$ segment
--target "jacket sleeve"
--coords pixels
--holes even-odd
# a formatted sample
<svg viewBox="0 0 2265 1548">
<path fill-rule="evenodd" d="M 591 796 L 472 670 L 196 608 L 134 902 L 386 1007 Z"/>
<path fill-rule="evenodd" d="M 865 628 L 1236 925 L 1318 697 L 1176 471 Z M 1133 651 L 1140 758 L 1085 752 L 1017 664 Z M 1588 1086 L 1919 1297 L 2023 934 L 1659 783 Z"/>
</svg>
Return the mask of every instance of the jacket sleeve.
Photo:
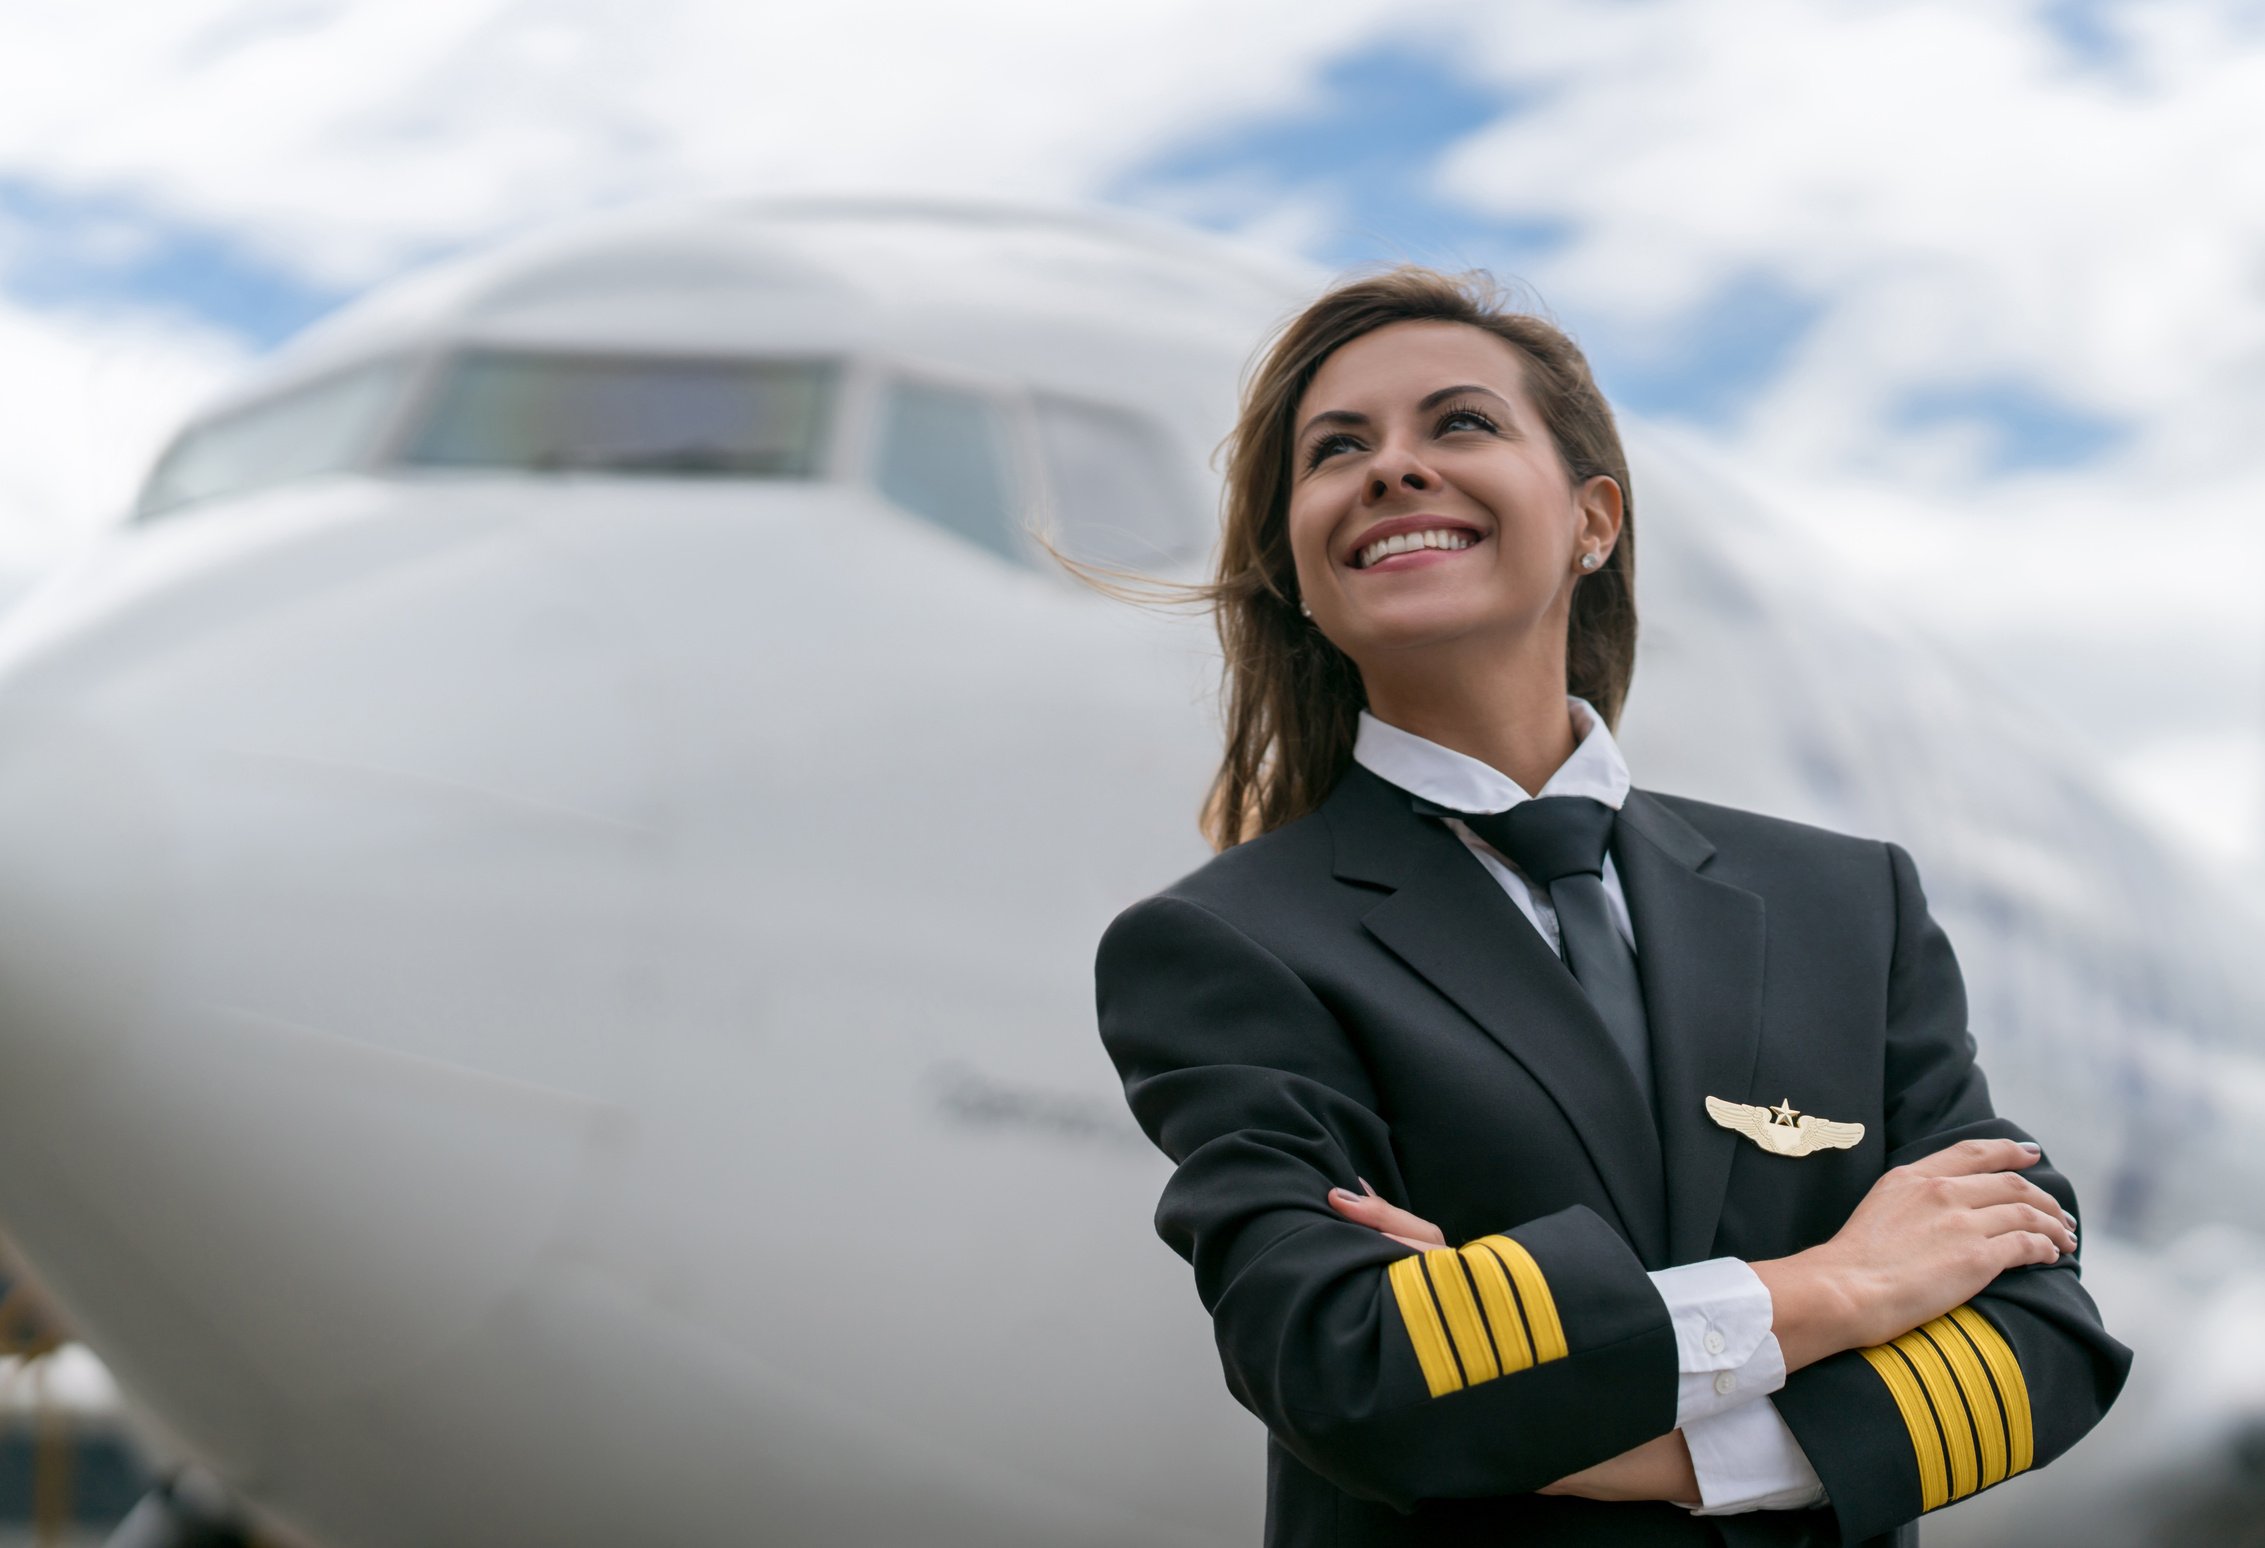
<svg viewBox="0 0 2265 1548">
<path fill-rule="evenodd" d="M 1332 1211 L 1325 1194 L 1365 1177 L 1404 1203 L 1392 1142 L 1358 1053 L 1336 1019 L 1298 975 L 1226 920 L 1187 899 L 1160 895 L 1125 910 L 1102 938 L 1096 968 L 1100 1032 L 1142 1128 L 1177 1165 L 1156 1211 L 1158 1234 L 1193 1267 L 1231 1390 L 1297 1458 L 1347 1492 L 1409 1510 L 1418 1499 L 1528 1492 L 1668 1431 L 1674 1424 L 1677 1354 L 1664 1303 L 1630 1247 L 1596 1212 L 1576 1206 L 1455 1247 L 1418 1254 Z"/>
<path fill-rule="evenodd" d="M 2097 1309 L 2080 1282 L 2080 1253 L 2004 1272 L 1971 1301 L 1883 1346 L 1847 1351 L 1794 1373 L 1774 1400 L 1824 1483 L 1845 1540 L 1877 1534 L 2060 1456 L 2100 1419 L 2123 1385 L 2132 1353 L 2104 1331 Z M 1896 901 L 1896 938 L 1888 992 L 1886 1058 L 1887 1166 L 1899 1166 L 1968 1138 L 2029 1138 L 2017 1125 L 1995 1115 L 1967 1024 L 1963 983 L 1951 946 L 1926 906 L 1912 860 L 1900 846 L 1886 845 Z M 2047 1157 L 2023 1172 L 2082 1221 L 2073 1188 Z"/>
</svg>

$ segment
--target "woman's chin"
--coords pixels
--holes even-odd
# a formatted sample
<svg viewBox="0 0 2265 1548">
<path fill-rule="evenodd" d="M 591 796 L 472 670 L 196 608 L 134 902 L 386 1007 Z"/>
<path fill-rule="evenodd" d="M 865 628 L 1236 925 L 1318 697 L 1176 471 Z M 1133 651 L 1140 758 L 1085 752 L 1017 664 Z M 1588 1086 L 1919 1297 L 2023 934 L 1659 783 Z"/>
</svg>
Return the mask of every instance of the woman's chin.
<svg viewBox="0 0 2265 1548">
<path fill-rule="evenodd" d="M 1343 620 L 1341 629 L 1332 632 L 1343 650 L 1357 661 L 1371 654 L 1399 654 L 1431 648 L 1451 648 L 1469 643 L 1474 635 L 1514 632 L 1496 611 L 1469 606 L 1467 600 L 1448 597 L 1411 597 L 1396 599 L 1388 606 L 1362 608 L 1356 616 Z"/>
</svg>

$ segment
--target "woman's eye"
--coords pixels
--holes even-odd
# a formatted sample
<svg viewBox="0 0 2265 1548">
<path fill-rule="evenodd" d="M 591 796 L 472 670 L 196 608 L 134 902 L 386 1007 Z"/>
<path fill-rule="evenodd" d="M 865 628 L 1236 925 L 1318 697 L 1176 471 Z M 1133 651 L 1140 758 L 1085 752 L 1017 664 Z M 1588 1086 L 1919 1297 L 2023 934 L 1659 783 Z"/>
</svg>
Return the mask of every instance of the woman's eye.
<svg viewBox="0 0 2265 1548">
<path fill-rule="evenodd" d="M 1468 409 L 1453 409 L 1443 416 L 1438 425 L 1440 432 L 1456 428 L 1459 422 L 1464 422 L 1490 432 L 1497 428 L 1492 420 L 1477 411 Z"/>
<path fill-rule="evenodd" d="M 1314 442 L 1308 452 L 1306 465 L 1310 468 L 1316 466 L 1327 457 L 1343 447 L 1352 444 L 1350 437 L 1340 434 L 1332 434 L 1321 438 Z"/>
</svg>

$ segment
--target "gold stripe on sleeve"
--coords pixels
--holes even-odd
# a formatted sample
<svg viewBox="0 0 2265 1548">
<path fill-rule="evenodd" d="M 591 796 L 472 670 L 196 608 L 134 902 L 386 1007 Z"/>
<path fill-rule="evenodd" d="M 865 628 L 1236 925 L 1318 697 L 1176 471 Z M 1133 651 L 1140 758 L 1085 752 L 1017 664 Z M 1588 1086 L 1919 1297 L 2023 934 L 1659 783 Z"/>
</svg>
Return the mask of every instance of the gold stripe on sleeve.
<svg viewBox="0 0 2265 1548">
<path fill-rule="evenodd" d="M 1989 1488 L 2008 1477 L 2008 1439 L 2001 1407 L 1994 1388 L 1973 1345 L 1950 1318 L 1942 1316 L 1917 1330 L 1931 1339 L 1945 1359 L 1973 1418 L 1980 1454 L 1979 1488 Z"/>
<path fill-rule="evenodd" d="M 1423 1254 L 1435 1297 L 1451 1336 L 1467 1382 L 1472 1385 L 1496 1378 L 1502 1373 L 1470 1285 L 1463 1272 L 1460 1252 L 1444 1247 Z"/>
<path fill-rule="evenodd" d="M 1500 1257 L 1516 1289 L 1530 1329 L 1537 1364 L 1567 1357 L 1569 1350 L 1558 1312 L 1544 1275 L 1530 1253 L 1513 1239 L 1497 1234 L 1480 1238 L 1478 1242 Z"/>
<path fill-rule="evenodd" d="M 1387 1274 L 1431 1397 L 1438 1397 L 1461 1389 L 1463 1381 L 1424 1276 L 1420 1258 L 1409 1255 L 1390 1264 Z"/>
<path fill-rule="evenodd" d="M 1975 1433 L 1953 1374 L 1935 1345 L 1922 1330 L 1912 1330 L 1892 1342 L 1910 1363 L 1931 1403 L 1946 1450 L 1949 1467 L 1949 1498 L 1954 1502 L 1975 1493 L 1979 1483 Z"/>
<path fill-rule="evenodd" d="M 1536 1364 L 1533 1349 L 1502 1262 L 1482 1245 L 1470 1244 L 1460 1251 L 1478 1291 L 1479 1299 L 1493 1332 L 1501 1369 L 1507 1374 L 1525 1370 Z"/>
<path fill-rule="evenodd" d="M 2033 1464 L 2034 1443 L 2031 1405 L 2019 1364 L 2003 1335 L 1970 1305 L 1955 1308 L 1948 1316 L 1969 1336 L 1994 1381 L 2004 1412 L 2009 1445 L 2008 1475 L 2026 1470 Z"/>
<path fill-rule="evenodd" d="M 1904 1420 L 1914 1448 L 1922 1497 L 1922 1511 L 1931 1511 L 1948 1503 L 1949 1493 L 1940 1433 L 1935 1416 L 1909 1367 L 1892 1346 L 1860 1347 L 1856 1352 L 1870 1364 L 1886 1386 Z"/>
</svg>

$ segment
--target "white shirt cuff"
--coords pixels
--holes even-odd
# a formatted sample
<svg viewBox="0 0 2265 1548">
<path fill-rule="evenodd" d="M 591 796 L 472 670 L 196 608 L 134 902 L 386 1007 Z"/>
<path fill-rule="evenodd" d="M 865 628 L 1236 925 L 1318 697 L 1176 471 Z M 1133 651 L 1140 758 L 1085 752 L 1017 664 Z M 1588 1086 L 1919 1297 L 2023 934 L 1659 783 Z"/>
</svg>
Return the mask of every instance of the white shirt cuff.
<svg viewBox="0 0 2265 1548">
<path fill-rule="evenodd" d="M 1693 1515 L 1725 1515 L 1765 1509 L 1804 1509 L 1824 1503 L 1826 1490 L 1773 1402 L 1751 1402 L 1682 1428 L 1702 1498 Z"/>
<path fill-rule="evenodd" d="M 1746 1262 L 1735 1258 L 1719 1258 L 1650 1273 L 1650 1277 L 1666 1305 L 1678 1348 L 1677 1428 L 1687 1428 L 1693 1423 L 1745 1405 L 1782 1388 L 1786 1374 L 1782 1351 L 1772 1329 L 1775 1308 L 1767 1288 Z"/>
</svg>

